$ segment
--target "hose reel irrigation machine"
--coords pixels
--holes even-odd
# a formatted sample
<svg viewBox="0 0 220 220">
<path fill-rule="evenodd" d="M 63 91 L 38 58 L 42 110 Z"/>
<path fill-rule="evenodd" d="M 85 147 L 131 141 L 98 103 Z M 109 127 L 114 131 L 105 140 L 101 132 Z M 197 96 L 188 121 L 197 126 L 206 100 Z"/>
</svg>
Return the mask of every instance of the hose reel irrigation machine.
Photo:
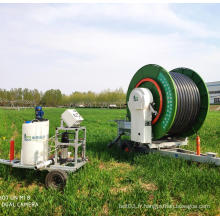
<svg viewBox="0 0 220 220">
<path fill-rule="evenodd" d="M 46 177 L 45 182 L 47 187 L 62 189 L 65 186 L 67 178 L 67 173 L 74 172 L 87 163 L 87 159 L 85 154 L 86 150 L 86 128 L 79 124 L 84 120 L 75 109 L 66 109 L 61 116 L 61 123 L 60 127 L 56 127 L 55 136 L 49 139 L 49 120 L 43 118 L 44 113 L 41 106 L 35 107 L 36 117 L 34 120 L 23 123 L 22 128 L 22 139 L 21 160 L 14 159 L 14 142 L 11 140 L 10 149 L 10 160 L 0 159 L 1 164 L 11 165 L 12 167 L 19 168 L 33 169 L 42 171 L 45 170 L 49 171 Z M 47 142 L 54 142 L 55 145 L 51 146 Z"/>
<path fill-rule="evenodd" d="M 188 144 L 187 137 L 197 133 L 205 121 L 209 108 L 209 95 L 205 84 L 200 76 L 193 70 L 186 68 L 177 68 L 169 72 L 160 66 L 151 64 L 140 68 L 133 77 L 128 88 L 126 100 L 127 104 L 127 115 L 126 120 L 116 120 L 118 127 L 118 136 L 107 146 L 111 147 L 116 143 L 126 151 L 135 151 L 147 153 L 152 152 L 158 152 L 165 155 L 203 163 L 212 163 L 218 166 L 220 165 L 220 158 L 215 153 L 209 152 L 205 154 L 200 154 L 200 139 L 197 135 L 197 151 L 195 152 L 179 148 Z M 41 107 L 35 107 L 36 117 L 34 120 L 25 122 L 22 127 L 22 139 L 21 160 L 14 159 L 14 142 L 11 140 L 10 151 L 10 160 L 0 159 L 0 163 L 8 165 L 18 168 L 26 168 L 38 170 L 45 170 L 49 171 L 45 181 L 47 187 L 62 188 L 65 186 L 68 172 L 74 172 L 87 163 L 87 159 L 85 154 L 86 148 L 86 128 L 80 125 L 83 119 L 75 109 L 68 109 L 61 115 L 61 126 L 56 128 L 55 137 L 49 138 L 49 120 L 43 118 L 44 113 Z M 52 138 L 54 141 L 55 145 L 48 144 Z M 126 135 L 127 139 L 121 137 Z"/>
<path fill-rule="evenodd" d="M 209 108 L 209 97 L 207 88 L 201 77 L 193 70 L 186 68 L 176 68 L 169 72 L 160 66 L 152 64 L 140 68 L 133 77 L 129 85 L 126 98 L 127 108 L 127 116 L 126 120 L 116 120 L 118 127 L 118 136 L 107 146 L 111 147 L 116 143 L 126 151 L 153 152 L 158 152 L 165 155 L 203 163 L 213 163 L 220 166 L 220 158 L 216 157 L 215 153 L 209 152 L 205 154 L 200 154 L 200 139 L 197 135 L 197 152 L 181 149 L 180 146 L 187 145 L 188 142 L 187 137 L 197 133 L 203 124 L 207 115 Z M 122 136 L 129 136 L 128 140 L 121 140 Z"/>
</svg>

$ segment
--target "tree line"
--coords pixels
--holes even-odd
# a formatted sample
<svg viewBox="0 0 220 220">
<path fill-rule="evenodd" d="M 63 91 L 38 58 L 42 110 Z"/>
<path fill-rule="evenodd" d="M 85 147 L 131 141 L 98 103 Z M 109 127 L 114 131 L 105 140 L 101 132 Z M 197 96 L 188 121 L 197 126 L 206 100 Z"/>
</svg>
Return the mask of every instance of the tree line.
<svg viewBox="0 0 220 220">
<path fill-rule="evenodd" d="M 115 107 L 115 106 L 119 107 L 123 107 L 125 103 L 125 98 L 126 96 L 122 88 L 117 89 L 112 91 L 108 89 L 99 93 L 91 92 L 93 91 L 83 92 L 79 92 L 75 91 L 69 95 L 64 94 L 58 89 L 51 89 L 44 92 L 39 91 L 36 89 L 31 90 L 31 89 L 14 88 L 9 90 L 4 89 L 0 89 L 0 106 L 34 106 L 38 105 L 55 107 L 56 106 L 70 106 L 75 107 L 79 106 L 84 107 Z"/>
</svg>

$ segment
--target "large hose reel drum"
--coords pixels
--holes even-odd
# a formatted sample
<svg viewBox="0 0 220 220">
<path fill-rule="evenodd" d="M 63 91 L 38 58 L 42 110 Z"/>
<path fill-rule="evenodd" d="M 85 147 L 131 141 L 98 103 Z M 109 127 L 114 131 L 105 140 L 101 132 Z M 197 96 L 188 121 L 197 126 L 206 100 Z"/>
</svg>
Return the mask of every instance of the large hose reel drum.
<svg viewBox="0 0 220 220">
<path fill-rule="evenodd" d="M 153 106 L 157 113 L 152 120 L 152 130 L 153 140 L 158 140 L 165 136 L 178 137 L 185 137 L 190 136 L 198 132 L 205 120 L 209 109 L 209 94 L 206 85 L 200 75 L 188 68 L 177 68 L 167 72 L 165 69 L 158 65 L 150 64 L 139 69 L 133 77 L 129 85 L 126 98 L 126 103 L 128 103 L 130 94 L 134 88 L 146 88 L 150 90 L 153 96 L 154 106 Z M 127 106 L 127 116 L 130 121 L 131 119 L 129 108 Z"/>
</svg>

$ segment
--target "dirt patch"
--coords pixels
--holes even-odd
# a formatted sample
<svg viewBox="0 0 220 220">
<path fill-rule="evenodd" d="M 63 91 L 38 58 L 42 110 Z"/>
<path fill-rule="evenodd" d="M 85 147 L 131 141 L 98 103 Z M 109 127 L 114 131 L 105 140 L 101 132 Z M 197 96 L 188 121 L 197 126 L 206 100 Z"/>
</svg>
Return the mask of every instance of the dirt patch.
<svg viewBox="0 0 220 220">
<path fill-rule="evenodd" d="M 148 201 L 151 205 L 154 199 L 154 195 L 152 194 L 150 195 L 149 196 Z"/>
<path fill-rule="evenodd" d="M 193 212 L 186 215 L 190 216 L 204 216 L 200 213 L 196 212 Z"/>
<path fill-rule="evenodd" d="M 131 185 L 126 185 L 128 186 L 114 187 L 110 189 L 111 194 L 114 194 L 115 195 L 121 192 L 126 193 L 131 191 L 132 187 Z"/>
<path fill-rule="evenodd" d="M 220 216 L 220 207 L 217 211 L 217 212 L 216 216 Z"/>
<path fill-rule="evenodd" d="M 116 183 L 118 183 L 118 184 L 122 182 L 124 179 L 123 177 L 117 177 L 119 178 L 115 178 Z"/>
<path fill-rule="evenodd" d="M 63 207 L 61 206 L 59 206 L 55 208 L 54 216 L 61 216 L 62 214 Z"/>
<path fill-rule="evenodd" d="M 82 197 L 87 198 L 89 194 L 89 191 L 88 191 L 84 189 L 81 189 L 77 190 L 77 195 L 79 198 Z"/>
<path fill-rule="evenodd" d="M 220 111 L 220 105 L 210 105 L 210 111 Z"/>
<path fill-rule="evenodd" d="M 24 187 L 30 191 L 34 191 L 37 187 L 38 191 L 42 192 L 44 188 L 45 187 L 38 184 L 34 183 L 31 184 L 26 187 Z"/>
<path fill-rule="evenodd" d="M 31 192 L 35 190 L 36 189 L 41 192 L 42 192 L 44 187 L 38 184 L 34 183 L 30 184 L 26 186 L 24 186 L 20 183 L 16 183 L 18 184 L 13 184 L 13 193 L 16 192 L 26 191 L 26 190 Z"/>
<path fill-rule="evenodd" d="M 150 191 L 154 191 L 158 189 L 157 186 L 151 183 L 147 184 L 146 183 L 142 183 L 141 186 L 143 189 Z"/>
<path fill-rule="evenodd" d="M 11 138 L 11 139 L 15 140 L 19 135 L 18 131 L 16 130 L 18 129 L 14 130 L 13 134 Z"/>
<path fill-rule="evenodd" d="M 139 179 L 139 183 L 144 190 L 150 191 L 154 191 L 158 190 L 158 187 L 153 183 L 147 183 L 143 182 L 140 180 Z"/>
<path fill-rule="evenodd" d="M 22 187 L 23 189 L 22 184 L 18 183 L 19 184 L 15 184 L 13 188 L 14 188 L 14 191 L 19 192 L 21 189 Z"/>
<path fill-rule="evenodd" d="M 108 205 L 106 202 L 103 206 L 102 213 L 102 215 L 106 215 L 106 217 L 109 213 L 109 210 Z"/>
<path fill-rule="evenodd" d="M 176 212 L 172 212 L 168 214 L 170 215 L 168 216 L 178 216 L 180 215 Z"/>
<path fill-rule="evenodd" d="M 100 169 L 106 169 L 106 167 L 104 163 L 100 163 L 99 168 Z"/>
<path fill-rule="evenodd" d="M 121 171 L 119 172 L 124 172 L 133 170 L 135 168 L 128 163 L 111 162 L 104 163 L 102 161 L 99 166 L 99 169 L 104 170 L 102 169 L 106 170 L 110 170 L 117 169 L 117 168 Z"/>
</svg>

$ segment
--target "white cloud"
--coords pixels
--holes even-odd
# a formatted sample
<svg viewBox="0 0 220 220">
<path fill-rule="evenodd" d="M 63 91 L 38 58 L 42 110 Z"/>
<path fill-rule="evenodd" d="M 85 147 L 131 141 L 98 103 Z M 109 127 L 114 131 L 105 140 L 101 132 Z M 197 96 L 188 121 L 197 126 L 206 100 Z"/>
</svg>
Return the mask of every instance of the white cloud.
<svg viewBox="0 0 220 220">
<path fill-rule="evenodd" d="M 126 22 L 124 23 L 135 22 L 140 24 L 165 25 L 175 28 L 175 29 L 189 32 L 192 35 L 203 38 L 204 37 L 213 37 L 218 38 L 220 37 L 220 33 L 213 30 L 209 30 L 204 24 L 197 22 L 192 21 L 186 18 L 182 18 L 178 16 L 178 12 L 172 11 L 169 4 L 98 4 L 100 5 L 92 4 L 69 4 L 67 5 L 62 5 L 59 7 L 55 7 L 51 5 L 41 8 L 37 8 L 30 13 L 30 17 L 39 22 L 43 24 L 51 24 L 58 21 L 60 19 L 68 20 L 69 19 L 83 19 L 89 21 L 91 21 L 104 18 L 104 19 L 113 21 L 118 22 Z"/>
<path fill-rule="evenodd" d="M 63 92 L 68 93 L 76 90 L 83 91 L 99 91 L 108 88 L 114 89 L 122 86 L 126 90 L 131 79 L 135 72 L 144 65 L 151 63 L 159 64 L 168 70 L 181 66 L 192 68 L 199 72 L 206 81 L 216 81 L 218 76 L 215 71 L 218 67 L 218 58 L 220 54 L 219 48 L 210 44 L 203 40 L 195 40 L 193 39 L 201 35 L 208 39 L 213 35 L 212 30 L 205 29 L 203 25 L 194 21 L 184 20 L 180 18 L 166 5 L 129 5 L 125 6 L 113 5 L 103 5 L 100 10 L 100 6 L 64 5 L 59 6 L 43 5 L 31 6 L 27 5 L 25 9 L 27 12 L 22 19 L 13 20 L 10 16 L 6 18 L 9 25 L 1 30 L 0 41 L 0 58 L 2 62 L 0 69 L 0 75 L 3 76 L 0 83 L 0 87 L 23 87 L 43 89 L 60 88 Z M 137 30 L 133 31 L 129 29 L 117 30 L 113 27 L 109 28 L 95 25 L 95 21 L 102 18 L 115 21 L 123 24 L 127 24 L 132 21 L 138 23 L 149 25 L 150 23 L 159 29 L 162 23 L 174 28 L 172 32 L 142 32 Z M 12 11 L 17 16 L 21 15 L 22 7 Z M 77 18 L 87 21 L 87 25 L 77 22 Z"/>
</svg>

